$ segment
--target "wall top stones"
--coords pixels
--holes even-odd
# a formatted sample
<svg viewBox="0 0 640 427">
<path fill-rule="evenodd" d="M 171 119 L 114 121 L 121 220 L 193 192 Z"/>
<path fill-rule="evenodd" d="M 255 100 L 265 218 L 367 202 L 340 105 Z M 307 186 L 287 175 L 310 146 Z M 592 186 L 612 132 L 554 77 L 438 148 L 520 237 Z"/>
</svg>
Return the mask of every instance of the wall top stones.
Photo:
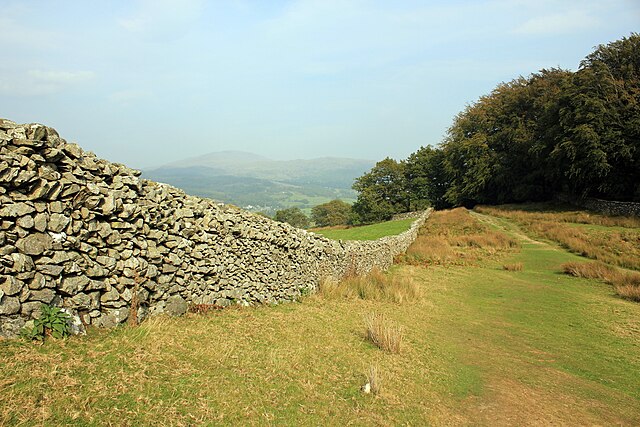
<svg viewBox="0 0 640 427">
<path fill-rule="evenodd" d="M 75 317 L 78 331 L 88 325 L 112 327 L 135 315 L 138 320 L 157 313 L 183 314 L 189 304 L 213 304 L 217 305 L 271 303 L 289 301 L 315 289 L 320 280 L 328 277 L 338 279 L 348 272 L 365 272 L 374 267 L 385 269 L 412 243 L 428 213 L 420 214 L 409 230 L 400 235 L 369 242 L 332 241 L 318 235 L 207 199 L 190 196 L 173 187 L 140 178 L 140 172 L 99 158 L 66 141 L 52 128 L 37 124 L 20 125 L 0 118 L 0 336 L 15 336 L 25 323 L 38 316 L 42 303 L 62 306 Z"/>
</svg>

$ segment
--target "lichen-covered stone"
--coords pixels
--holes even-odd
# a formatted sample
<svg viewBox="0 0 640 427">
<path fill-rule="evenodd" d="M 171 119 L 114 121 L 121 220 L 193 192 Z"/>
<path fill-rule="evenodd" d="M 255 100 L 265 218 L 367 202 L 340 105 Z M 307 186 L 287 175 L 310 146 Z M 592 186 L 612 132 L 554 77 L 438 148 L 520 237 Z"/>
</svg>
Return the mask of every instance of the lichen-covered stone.
<svg viewBox="0 0 640 427">
<path fill-rule="evenodd" d="M 16 242 L 16 248 L 22 253 L 29 255 L 40 255 L 49 250 L 53 248 L 53 242 L 52 238 L 48 234 L 42 233 L 34 233 L 30 234 Z"/>
<path fill-rule="evenodd" d="M 20 310 L 21 305 L 18 297 L 12 297 L 5 295 L 0 300 L 0 315 L 10 315 L 18 313 Z"/>
<path fill-rule="evenodd" d="M 165 310 L 169 315 L 176 316 L 180 316 L 186 313 L 188 309 L 187 302 L 179 295 L 173 295 L 167 299 L 167 304 L 166 302 Z"/>
</svg>

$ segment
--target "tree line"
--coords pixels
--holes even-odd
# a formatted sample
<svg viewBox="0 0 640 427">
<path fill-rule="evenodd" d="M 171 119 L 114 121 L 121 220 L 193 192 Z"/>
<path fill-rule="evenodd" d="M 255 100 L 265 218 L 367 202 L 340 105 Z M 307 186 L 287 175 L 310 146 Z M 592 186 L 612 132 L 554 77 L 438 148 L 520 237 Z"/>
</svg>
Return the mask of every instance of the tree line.
<svg viewBox="0 0 640 427">
<path fill-rule="evenodd" d="M 581 62 L 576 72 L 560 69 L 547 69 L 500 84 L 489 94 L 469 105 L 455 117 L 443 141 L 435 147 L 424 146 L 402 161 L 387 158 L 377 163 L 371 170 L 355 180 L 353 187 L 360 194 L 353 207 L 352 222 L 373 222 L 388 219 L 394 214 L 431 206 L 440 208 L 481 203 L 490 204 L 551 200 L 558 192 L 577 198 L 589 196 L 613 200 L 640 201 L 640 35 L 633 33 L 628 37 L 598 47 Z"/>
<path fill-rule="evenodd" d="M 317 226 L 371 223 L 390 219 L 393 214 L 432 207 L 439 209 L 451 207 L 552 200 L 559 193 L 575 198 L 593 197 L 624 201 L 640 201 L 640 34 L 633 33 L 628 37 L 598 47 L 580 63 L 578 70 L 574 72 L 557 68 L 547 69 L 500 84 L 489 94 L 481 97 L 456 115 L 443 141 L 435 147 L 423 146 L 402 161 L 386 158 L 378 162 L 371 170 L 355 180 L 353 187 L 358 193 L 357 201 L 352 206 L 338 200 L 314 207 L 310 219 L 295 207 L 276 212 L 276 219 L 303 228 L 309 227 L 312 221 Z"/>
</svg>

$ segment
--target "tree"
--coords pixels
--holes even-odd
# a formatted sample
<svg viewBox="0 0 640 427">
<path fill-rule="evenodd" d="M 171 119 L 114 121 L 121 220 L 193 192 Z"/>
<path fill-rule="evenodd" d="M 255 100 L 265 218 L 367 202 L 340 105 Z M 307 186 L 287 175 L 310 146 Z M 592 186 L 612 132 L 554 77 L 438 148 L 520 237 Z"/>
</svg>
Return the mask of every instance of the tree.
<svg viewBox="0 0 640 427">
<path fill-rule="evenodd" d="M 640 35 L 634 34 L 606 45 L 601 45 L 581 63 L 580 69 L 576 72 L 560 98 L 560 123 L 562 127 L 562 137 L 553 154 L 558 161 L 566 166 L 563 170 L 568 189 L 578 196 L 593 196 L 623 200 L 640 200 Z"/>
<path fill-rule="evenodd" d="M 422 147 L 417 151 L 409 156 L 405 163 L 405 176 L 407 188 L 411 202 L 411 210 L 423 209 L 428 206 L 432 206 L 436 209 L 442 209 L 452 206 L 444 197 L 449 185 L 447 174 L 444 168 L 444 154 L 441 149 L 428 147 Z"/>
<path fill-rule="evenodd" d="M 393 214 L 408 211 L 410 206 L 410 198 L 406 188 L 405 171 L 405 164 L 389 158 L 385 158 L 374 166 L 371 170 L 355 180 L 352 188 L 360 193 L 352 209 L 359 218 L 360 222 L 367 223 L 390 219 Z"/>
<path fill-rule="evenodd" d="M 300 228 L 308 228 L 310 224 L 309 219 L 298 207 L 286 208 L 288 209 L 280 210 L 276 211 L 274 219 L 277 221 L 287 223 L 295 227 Z"/>
<path fill-rule="evenodd" d="M 311 217 L 316 226 L 320 227 L 342 225 L 348 223 L 351 212 L 351 205 L 340 200 L 336 199 L 326 203 L 318 205 L 312 208 Z"/>
</svg>

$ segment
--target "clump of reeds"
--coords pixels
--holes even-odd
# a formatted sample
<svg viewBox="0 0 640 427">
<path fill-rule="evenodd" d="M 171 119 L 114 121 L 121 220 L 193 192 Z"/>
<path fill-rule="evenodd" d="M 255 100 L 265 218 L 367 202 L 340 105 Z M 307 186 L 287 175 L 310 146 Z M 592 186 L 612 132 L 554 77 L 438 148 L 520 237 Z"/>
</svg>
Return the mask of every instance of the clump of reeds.
<svg viewBox="0 0 640 427">
<path fill-rule="evenodd" d="M 640 273 L 636 272 L 623 271 L 601 262 L 570 262 L 562 265 L 563 273 L 578 277 L 596 279 L 602 280 L 614 286 L 616 293 L 623 298 L 635 301 L 640 302 Z"/>
<path fill-rule="evenodd" d="M 523 269 L 523 265 L 520 261 L 516 263 L 504 264 L 503 267 L 504 270 L 509 271 L 522 271 Z"/>
<path fill-rule="evenodd" d="M 363 275 L 349 275 L 342 280 L 338 282 L 326 279 L 321 281 L 318 288 L 318 294 L 328 299 L 343 298 L 354 298 L 366 300 L 391 301 L 397 303 L 403 303 L 420 299 L 421 295 L 420 289 L 416 282 L 411 278 L 385 274 L 378 269 L 374 268 L 369 274 Z"/>
<path fill-rule="evenodd" d="M 400 353 L 403 340 L 403 328 L 391 321 L 381 314 L 372 313 L 365 316 L 364 319 L 367 339 L 379 348 L 390 353 Z"/>
</svg>

